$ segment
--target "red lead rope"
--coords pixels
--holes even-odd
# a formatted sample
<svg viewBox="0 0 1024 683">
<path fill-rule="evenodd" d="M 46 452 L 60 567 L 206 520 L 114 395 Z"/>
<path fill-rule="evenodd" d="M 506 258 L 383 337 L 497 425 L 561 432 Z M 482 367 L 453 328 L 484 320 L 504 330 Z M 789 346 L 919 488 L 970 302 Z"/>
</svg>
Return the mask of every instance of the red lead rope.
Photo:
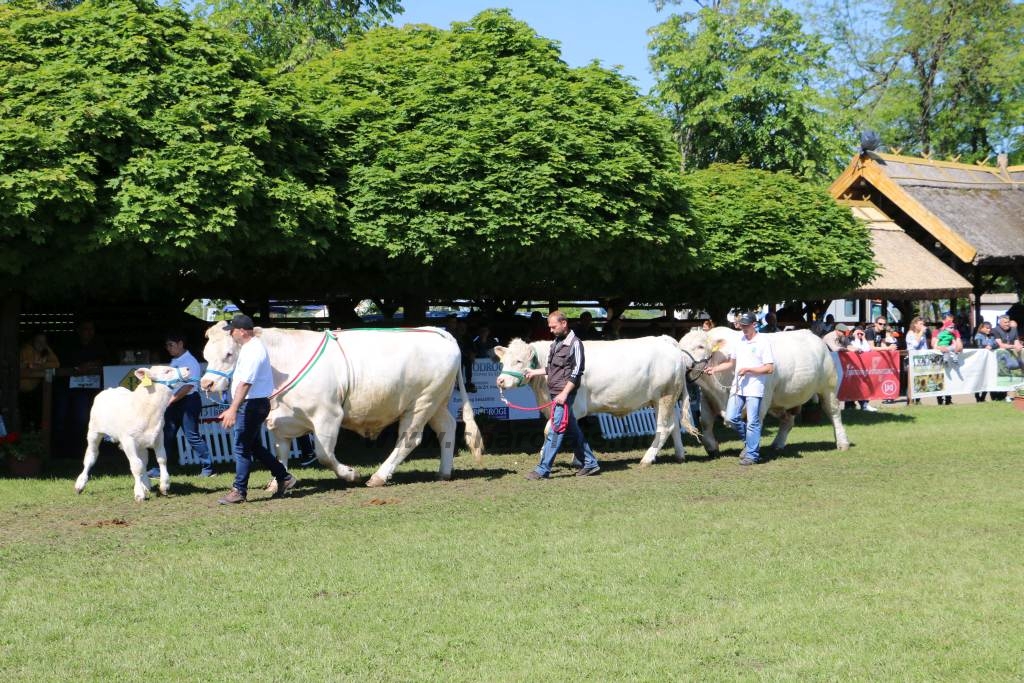
<svg viewBox="0 0 1024 683">
<path fill-rule="evenodd" d="M 509 401 L 504 397 L 504 392 L 499 389 L 501 401 L 507 406 L 512 409 L 523 411 L 543 410 L 555 405 L 555 401 L 553 400 L 535 408 L 520 406 Z M 562 412 L 562 418 L 556 426 L 553 421 L 554 415 L 552 411 L 552 426 L 556 433 L 564 433 L 567 426 L 569 413 L 568 410 Z"/>
</svg>

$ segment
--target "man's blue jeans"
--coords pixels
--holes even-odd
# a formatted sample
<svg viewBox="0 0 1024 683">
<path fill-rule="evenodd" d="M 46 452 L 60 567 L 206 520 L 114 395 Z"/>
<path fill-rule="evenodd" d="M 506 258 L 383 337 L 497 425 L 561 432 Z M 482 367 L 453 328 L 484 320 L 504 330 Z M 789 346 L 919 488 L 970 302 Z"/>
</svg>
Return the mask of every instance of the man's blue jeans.
<svg viewBox="0 0 1024 683">
<path fill-rule="evenodd" d="M 725 418 L 728 425 L 734 429 L 745 444 L 745 457 L 755 461 L 759 460 L 760 443 L 762 427 L 760 413 L 761 397 L 749 397 L 732 394 L 728 401 Z M 744 409 L 746 407 L 747 421 L 742 420 Z"/>
<path fill-rule="evenodd" d="M 233 442 L 233 452 L 236 468 L 236 478 L 233 487 L 246 496 L 249 477 L 254 457 L 267 466 L 279 483 L 285 480 L 288 476 L 287 470 L 269 451 L 260 441 L 260 430 L 269 413 L 270 405 L 267 397 L 244 400 L 238 411 L 237 420 L 232 430 Z"/>
<path fill-rule="evenodd" d="M 203 470 L 212 471 L 213 461 L 208 445 L 199 432 L 200 417 L 202 405 L 202 401 L 199 395 L 193 391 L 181 399 L 169 405 L 164 415 L 164 441 L 166 453 L 170 459 L 172 453 L 177 452 L 176 445 L 176 433 L 180 427 L 191 451 L 197 462 L 202 465 Z"/>
<path fill-rule="evenodd" d="M 541 460 L 535 471 L 542 476 L 549 476 L 555 458 L 562 445 L 564 437 L 568 436 L 572 438 L 575 458 L 583 463 L 584 468 L 598 467 L 598 463 L 589 444 L 586 440 L 572 410 L 572 406 L 575 396 L 575 392 L 568 397 L 564 406 L 552 405 L 552 414 L 551 427 L 548 432 L 542 449 Z M 566 427 L 563 433 L 556 432 L 555 426 L 567 419 Z"/>
</svg>

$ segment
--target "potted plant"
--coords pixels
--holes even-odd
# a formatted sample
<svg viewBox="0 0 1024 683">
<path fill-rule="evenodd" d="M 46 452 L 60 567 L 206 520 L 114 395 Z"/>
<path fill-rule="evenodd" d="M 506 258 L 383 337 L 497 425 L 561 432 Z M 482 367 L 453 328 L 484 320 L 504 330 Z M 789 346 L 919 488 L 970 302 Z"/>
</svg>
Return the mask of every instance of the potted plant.
<svg viewBox="0 0 1024 683">
<path fill-rule="evenodd" d="M 11 432 L 0 438 L 0 457 L 6 464 L 6 469 L 11 476 L 30 477 L 39 475 L 46 452 L 45 443 L 42 432 L 32 432 L 23 434 L 18 432 Z"/>
</svg>

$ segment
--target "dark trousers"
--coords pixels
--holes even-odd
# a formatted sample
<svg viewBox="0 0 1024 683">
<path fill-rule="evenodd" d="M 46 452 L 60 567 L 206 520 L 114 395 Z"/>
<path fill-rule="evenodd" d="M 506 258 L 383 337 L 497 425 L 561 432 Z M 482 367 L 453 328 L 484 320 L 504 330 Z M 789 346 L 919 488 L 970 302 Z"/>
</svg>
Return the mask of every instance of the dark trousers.
<svg viewBox="0 0 1024 683">
<path fill-rule="evenodd" d="M 213 462 L 211 453 L 205 440 L 200 434 L 199 430 L 202 401 L 199 395 L 193 391 L 181 399 L 169 405 L 164 415 L 164 439 L 165 449 L 169 459 L 173 453 L 177 453 L 177 446 L 176 433 L 180 427 L 196 461 L 205 469 L 212 469 Z"/>
<path fill-rule="evenodd" d="M 246 496 L 249 477 L 253 464 L 254 458 L 267 466 L 280 485 L 288 476 L 287 470 L 260 441 L 260 430 L 269 413 L 270 407 L 269 398 L 256 398 L 244 401 L 238 411 L 237 420 L 233 428 L 233 452 L 236 468 L 236 477 L 233 487 Z"/>
</svg>

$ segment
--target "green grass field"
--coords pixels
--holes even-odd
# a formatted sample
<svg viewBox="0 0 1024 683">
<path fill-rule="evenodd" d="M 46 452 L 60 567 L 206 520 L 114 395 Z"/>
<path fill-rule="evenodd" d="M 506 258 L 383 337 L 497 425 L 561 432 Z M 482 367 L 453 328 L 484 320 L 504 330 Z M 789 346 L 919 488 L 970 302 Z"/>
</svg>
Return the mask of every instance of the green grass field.
<svg viewBox="0 0 1024 683">
<path fill-rule="evenodd" d="M 104 455 L 84 494 L 72 492 L 79 463 L 51 462 L 48 479 L 0 481 L 0 681 L 356 681 L 985 680 L 1024 679 L 1024 415 L 1005 403 L 901 407 L 874 414 L 847 413 L 850 452 L 833 451 L 829 426 L 796 426 L 785 454 L 760 467 L 737 466 L 738 441 L 724 433 L 724 458 L 709 461 L 691 440 L 686 464 L 673 463 L 669 449 L 651 469 L 637 467 L 643 445 L 594 442 L 605 471 L 597 478 L 574 478 L 563 454 L 552 480 L 530 483 L 521 476 L 535 463 L 534 438 L 499 432 L 481 470 L 462 451 L 452 482 L 434 482 L 437 460 L 429 449 L 399 468 L 394 484 L 383 489 L 343 488 L 322 470 L 298 470 L 301 484 L 293 498 L 272 502 L 256 487 L 267 479 L 257 471 L 248 504 L 225 509 L 214 501 L 231 483 L 229 471 L 205 480 L 172 472 L 172 496 L 135 504 L 124 455 Z M 369 446 L 349 437 L 338 451 L 365 476 L 373 472 L 387 445 Z"/>
</svg>

